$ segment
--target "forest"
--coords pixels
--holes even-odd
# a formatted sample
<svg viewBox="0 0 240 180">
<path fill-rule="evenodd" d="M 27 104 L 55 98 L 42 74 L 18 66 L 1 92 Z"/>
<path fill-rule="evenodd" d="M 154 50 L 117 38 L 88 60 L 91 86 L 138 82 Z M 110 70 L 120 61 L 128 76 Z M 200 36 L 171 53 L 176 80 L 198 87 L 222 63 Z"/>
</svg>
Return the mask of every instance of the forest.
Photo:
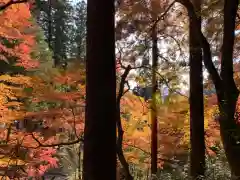
<svg viewBox="0 0 240 180">
<path fill-rule="evenodd" d="M 239 58 L 240 42 L 240 0 L 112 0 L 108 1 L 90 0 L 0 0 L 0 180 L 240 180 L 240 63 Z"/>
</svg>

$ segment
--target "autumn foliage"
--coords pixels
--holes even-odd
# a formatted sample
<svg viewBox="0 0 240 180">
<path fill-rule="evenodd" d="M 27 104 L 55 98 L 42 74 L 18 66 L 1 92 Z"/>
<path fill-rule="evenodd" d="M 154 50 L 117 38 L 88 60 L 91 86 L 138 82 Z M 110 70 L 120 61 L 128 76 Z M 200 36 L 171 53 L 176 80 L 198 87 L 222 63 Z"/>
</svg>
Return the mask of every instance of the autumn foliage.
<svg viewBox="0 0 240 180">
<path fill-rule="evenodd" d="M 35 43 L 35 39 L 33 23 L 31 21 L 31 14 L 29 9 L 29 5 L 26 3 L 19 4 L 15 4 L 9 7 L 5 10 L 1 12 L 0 19 L 1 23 L 0 32 L 0 36 L 2 37 L 0 45 L 1 59 L 9 63 L 9 57 L 17 57 L 16 65 L 24 66 L 27 70 L 28 69 L 34 68 L 38 66 L 38 61 L 31 58 L 31 50 L 33 46 L 34 48 Z M 2 0 L 1 3 L 5 3 L 9 1 L 6 0 Z M 11 44 L 14 44 L 14 47 L 11 47 Z"/>
<path fill-rule="evenodd" d="M 0 42 L 1 60 L 6 62 L 9 67 L 21 67 L 25 69 L 25 73 L 23 74 L 17 72 L 9 74 L 7 73 L 0 75 L 0 106 L 1 110 L 0 115 L 1 124 L 0 135 L 1 139 L 0 150 L 1 153 L 0 168 L 1 173 L 11 177 L 31 177 L 42 176 L 48 169 L 58 167 L 58 160 L 55 156 L 58 144 L 64 143 L 75 140 L 79 140 L 83 129 L 83 114 L 82 112 L 84 88 L 76 82 L 80 79 L 73 79 L 71 73 L 67 72 L 63 74 L 57 72 L 51 77 L 52 82 L 46 81 L 36 74 L 28 73 L 38 67 L 39 61 L 33 58 L 32 54 L 36 49 L 36 28 L 31 19 L 31 15 L 28 3 L 22 3 L 13 5 L 0 13 L 0 20 L 2 24 L 0 30 L 1 41 Z M 66 86 L 73 86 L 77 83 L 75 90 L 68 93 L 64 90 L 62 92 L 61 87 Z M 70 138 L 71 133 L 75 135 Z"/>
</svg>

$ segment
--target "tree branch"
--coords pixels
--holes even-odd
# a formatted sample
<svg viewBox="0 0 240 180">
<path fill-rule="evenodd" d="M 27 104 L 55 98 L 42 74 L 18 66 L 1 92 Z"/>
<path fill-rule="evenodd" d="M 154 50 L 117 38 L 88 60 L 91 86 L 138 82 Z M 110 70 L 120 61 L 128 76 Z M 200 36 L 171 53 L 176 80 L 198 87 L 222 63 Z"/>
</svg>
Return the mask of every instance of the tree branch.
<svg viewBox="0 0 240 180">
<path fill-rule="evenodd" d="M 153 23 L 151 27 L 150 26 L 150 31 L 152 31 L 152 28 L 155 27 L 160 20 L 164 20 L 165 15 L 167 14 L 172 7 L 177 1 L 173 1 L 161 15 L 157 17 L 158 18 L 151 23 Z"/>
<path fill-rule="evenodd" d="M 37 137 L 35 137 L 33 133 L 31 134 L 32 138 L 39 144 L 37 147 L 34 148 L 43 147 L 53 147 L 58 146 L 71 145 L 76 144 L 80 142 L 83 142 L 84 141 L 83 138 L 79 138 L 73 141 L 68 142 L 64 142 L 52 144 L 45 144 L 41 143 Z"/>
<path fill-rule="evenodd" d="M 130 65 L 128 65 L 123 74 L 121 77 L 121 79 L 118 96 L 117 97 L 117 113 L 116 122 L 118 131 L 117 144 L 117 154 L 120 162 L 124 169 L 126 177 L 127 180 L 133 180 L 133 178 L 131 174 L 130 175 L 129 165 L 126 160 L 124 156 L 123 149 L 122 150 L 123 135 L 124 133 L 121 121 L 120 112 L 120 103 L 121 99 L 123 96 L 125 92 L 124 93 L 124 88 L 126 81 L 126 79 L 131 69 L 132 69 Z"/>
<path fill-rule="evenodd" d="M 0 11 L 4 10 L 10 6 L 14 4 L 16 4 L 25 3 L 29 1 L 27 0 L 21 0 L 17 1 L 15 0 L 11 0 L 6 3 L 0 6 Z"/>
</svg>

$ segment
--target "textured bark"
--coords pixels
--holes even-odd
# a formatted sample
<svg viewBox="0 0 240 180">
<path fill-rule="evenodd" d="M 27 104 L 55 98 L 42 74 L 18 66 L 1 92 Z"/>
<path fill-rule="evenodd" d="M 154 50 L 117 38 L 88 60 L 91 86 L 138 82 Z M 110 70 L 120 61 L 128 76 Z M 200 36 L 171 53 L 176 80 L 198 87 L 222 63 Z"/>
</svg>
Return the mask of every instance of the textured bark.
<svg viewBox="0 0 240 180">
<path fill-rule="evenodd" d="M 201 29 L 201 19 L 198 15 L 198 25 L 197 27 L 191 19 L 190 21 L 189 28 L 190 40 L 190 44 L 189 42 L 190 48 L 190 88 L 190 141 L 191 145 L 190 158 L 190 172 L 193 179 L 196 179 L 204 175 L 205 167 L 205 150 L 204 127 L 204 119 L 203 84 L 202 60 L 202 53 L 201 44 L 198 37 L 196 37 L 195 32 L 196 32 L 195 28 Z M 195 7 L 195 10 L 198 14 L 201 10 L 201 0 L 194 0 L 193 3 Z"/>
<path fill-rule="evenodd" d="M 84 149 L 83 172 L 83 176 L 84 180 L 112 180 L 116 179 L 116 120 L 115 122 L 116 114 L 116 83 L 115 60 L 115 49 L 114 26 L 114 1 L 112 0 L 105 3 L 97 0 L 88 0 L 87 5 L 87 49 L 86 72 L 86 116 L 84 134 Z"/>
</svg>

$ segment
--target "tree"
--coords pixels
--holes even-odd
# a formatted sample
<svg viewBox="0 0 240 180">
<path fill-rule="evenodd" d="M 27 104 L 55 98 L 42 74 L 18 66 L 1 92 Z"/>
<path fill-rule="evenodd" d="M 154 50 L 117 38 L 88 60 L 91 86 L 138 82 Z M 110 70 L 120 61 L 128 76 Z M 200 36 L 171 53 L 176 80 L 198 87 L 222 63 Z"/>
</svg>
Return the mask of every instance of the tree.
<svg viewBox="0 0 240 180">
<path fill-rule="evenodd" d="M 53 52 L 53 60 L 54 60 L 53 64 L 55 67 L 60 66 L 70 57 L 72 49 L 74 44 L 72 41 L 73 40 L 72 36 L 74 36 L 74 32 L 73 31 L 75 24 L 73 17 L 74 12 L 72 11 L 74 10 L 71 4 L 67 1 L 53 1 L 51 0 L 47 1 L 37 0 L 35 8 L 33 10 L 34 13 L 40 26 L 42 27 L 45 33 L 46 40 L 48 43 L 49 47 Z"/>
<path fill-rule="evenodd" d="M 73 41 L 76 42 L 76 47 L 72 49 L 76 52 L 73 52 L 76 58 L 81 59 L 85 57 L 86 53 L 86 25 L 85 27 L 87 15 L 86 10 L 86 6 L 87 6 L 85 2 L 83 1 L 77 3 L 75 11 L 75 22 L 76 26 L 75 31 L 77 32 L 75 32 Z"/>
<path fill-rule="evenodd" d="M 33 58 L 38 58 L 40 48 L 36 45 L 37 37 L 36 39 L 37 28 L 31 19 L 31 16 L 28 4 L 14 4 L 2 12 L 0 18 L 3 24 L 1 27 L 1 51 L 2 55 L 1 64 L 1 74 L 0 78 L 1 86 L 1 100 L 0 104 L 1 108 L 1 144 L 0 148 L 2 153 L 1 156 L 5 161 L 13 160 L 10 165 L 3 162 L 1 162 L 2 170 L 6 171 L 5 175 L 12 177 L 24 177 L 28 175 L 30 176 L 41 175 L 49 168 L 56 165 L 57 160 L 51 156 L 56 153 L 53 147 L 33 149 L 35 148 L 29 148 L 29 144 L 34 146 L 34 141 L 29 134 L 29 127 L 33 132 L 37 131 L 32 129 L 35 122 L 34 120 L 25 116 L 28 107 L 29 93 L 33 86 L 33 79 L 29 76 L 30 72 L 38 67 L 39 62 Z M 36 163 L 35 158 L 37 158 L 38 163 Z"/>
<path fill-rule="evenodd" d="M 38 62 L 31 58 L 31 46 L 35 46 L 35 41 L 34 36 L 30 33 L 34 32 L 34 27 L 32 27 L 32 23 L 30 21 L 31 14 L 30 13 L 28 4 L 15 4 L 2 12 L 0 18 L 3 23 L 0 29 L 1 33 L 0 50 L 2 52 L 1 59 L 1 74 L 5 71 L 4 67 L 10 66 L 14 65 L 15 66 L 20 66 L 29 69 L 33 68 L 38 66 Z M 22 14 L 20 16 L 14 15 L 20 12 L 20 10 Z M 10 67 L 13 68 L 15 67 Z"/>
<path fill-rule="evenodd" d="M 199 14 L 198 18 L 199 23 L 197 24 L 200 26 L 196 26 L 190 19 L 189 29 L 190 36 L 189 34 L 190 41 L 189 45 L 190 53 L 190 64 L 189 62 L 190 68 L 190 137 L 191 141 L 190 160 L 190 170 L 191 176 L 195 179 L 200 178 L 204 176 L 205 160 L 205 154 L 204 121 L 204 113 L 203 90 L 203 86 L 202 63 L 202 53 L 201 46 L 198 39 L 195 35 L 195 28 L 201 29 L 201 19 Z M 193 2 L 196 13 L 200 14 L 201 10 L 201 1 L 196 0 Z"/>
<path fill-rule="evenodd" d="M 235 35 L 234 36 L 236 18 L 238 7 L 238 0 L 232 1 L 224 1 L 224 22 L 223 39 L 221 51 L 221 73 L 219 74 L 217 70 L 212 61 L 210 45 L 205 36 L 202 33 L 200 28 L 195 32 L 198 36 L 202 46 L 204 55 L 204 64 L 210 75 L 215 87 L 217 96 L 220 115 L 219 119 L 221 136 L 224 147 L 226 154 L 233 176 L 240 177 L 239 171 L 238 170 L 240 166 L 240 160 L 239 151 L 240 145 L 238 144 L 239 134 L 239 125 L 236 121 L 234 116 L 235 116 L 236 103 L 239 95 L 239 91 L 236 86 L 233 75 L 233 51 Z M 187 8 L 189 17 L 194 23 L 197 27 L 199 24 L 196 14 L 193 7 L 192 3 L 186 0 L 180 0 L 176 2 L 180 2 Z"/>
<path fill-rule="evenodd" d="M 152 119 L 151 126 L 151 173 L 155 175 L 157 174 L 157 166 L 158 148 L 158 139 L 157 135 L 158 129 L 158 123 L 157 114 L 156 101 L 157 85 L 158 85 L 156 77 L 156 73 L 158 64 L 158 42 L 157 31 L 157 27 L 154 25 L 152 28 L 152 71 L 152 99 L 151 106 L 152 104 L 151 111 L 151 121 Z M 153 19 L 156 20 L 156 19 L 157 18 Z"/>
<path fill-rule="evenodd" d="M 55 8 L 52 16 L 54 24 L 53 25 L 53 36 L 52 40 L 53 44 L 52 44 L 54 55 L 54 66 L 56 67 L 60 65 L 64 62 L 66 62 L 67 59 L 69 55 L 68 46 L 69 48 L 69 42 L 70 38 L 69 37 L 70 33 L 68 33 L 69 29 L 69 23 L 72 23 L 70 17 L 71 17 L 69 13 L 70 12 L 72 11 L 72 8 L 68 1 L 60 1 L 55 4 Z"/>
<path fill-rule="evenodd" d="M 114 18 L 114 1 L 110 1 L 107 3 L 103 3 L 97 0 L 89 0 L 87 4 L 87 43 L 86 82 L 86 117 L 84 133 L 84 155 L 83 168 L 84 174 L 83 176 L 85 180 L 98 180 L 96 179 L 112 180 L 116 178 L 116 121 L 114 121 L 116 118 L 116 84 L 115 57 Z M 101 166 L 103 162 L 105 162 L 105 166 Z"/>
</svg>

